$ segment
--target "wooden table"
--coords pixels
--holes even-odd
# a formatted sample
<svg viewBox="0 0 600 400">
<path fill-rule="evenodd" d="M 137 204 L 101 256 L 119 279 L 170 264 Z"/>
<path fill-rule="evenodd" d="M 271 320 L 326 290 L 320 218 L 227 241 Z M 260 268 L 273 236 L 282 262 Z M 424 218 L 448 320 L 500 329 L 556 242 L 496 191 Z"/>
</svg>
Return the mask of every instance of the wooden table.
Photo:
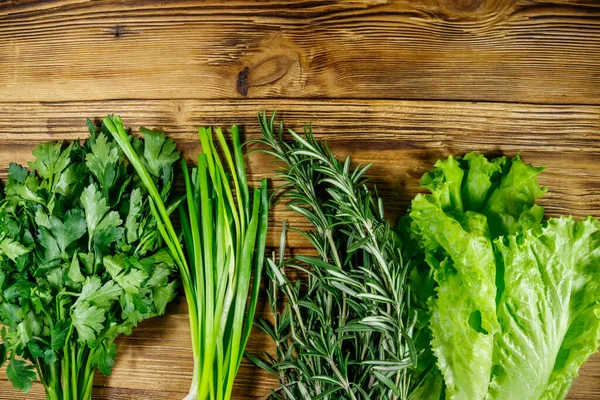
<svg viewBox="0 0 600 400">
<path fill-rule="evenodd" d="M 86 136 L 85 117 L 99 120 L 108 113 L 120 113 L 127 125 L 136 128 L 142 125 L 163 129 L 174 138 L 187 156 L 195 155 L 200 147 L 195 132 L 199 126 L 244 124 L 246 139 L 259 136 L 255 117 L 258 110 L 278 110 L 290 127 L 301 129 L 303 123 L 313 121 L 314 129 L 340 155 L 351 154 L 354 162 L 375 162 L 370 174 L 384 196 L 389 217 L 397 220 L 418 189 L 418 178 L 440 157 L 477 150 L 491 155 L 520 153 L 525 161 L 548 167 L 540 181 L 550 188 L 542 203 L 550 216 L 564 214 L 600 216 L 600 3 L 596 0 L 407 0 L 299 1 L 87 1 L 0 1 L 0 179 L 5 177 L 9 161 L 30 161 L 32 147 L 43 141 L 81 138 Z M 94 399 L 181 399 L 187 392 L 191 377 L 192 361 L 185 301 L 180 297 L 168 309 L 168 315 L 143 323 L 132 336 L 119 339 L 117 363 L 110 378 L 96 376 Z M 276 384 L 270 376 L 245 362 L 239 374 L 235 392 L 236 399 L 261 398 Z M 594 356 L 582 369 L 571 393 L 572 399 L 600 399 L 600 357 Z M 279 207 L 273 214 L 269 245 L 276 246 L 283 217 L 299 228 L 308 227 L 301 219 Z M 43 389 L 37 383 L 27 397 L 12 389 L 1 370 L 0 399 L 43 399 Z M 274 176 L 268 157 L 255 155 L 249 161 L 253 181 Z M 269 340 L 256 332 L 248 348 L 255 353 L 269 349 Z M 307 247 L 298 237 L 290 238 L 293 248 Z"/>
</svg>

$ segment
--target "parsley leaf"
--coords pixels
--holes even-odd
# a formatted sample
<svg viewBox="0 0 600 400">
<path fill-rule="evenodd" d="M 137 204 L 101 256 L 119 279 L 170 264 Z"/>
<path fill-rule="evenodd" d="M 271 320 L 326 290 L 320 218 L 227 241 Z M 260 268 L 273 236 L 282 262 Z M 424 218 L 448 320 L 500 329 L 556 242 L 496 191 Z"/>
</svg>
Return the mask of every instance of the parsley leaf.
<svg viewBox="0 0 600 400">
<path fill-rule="evenodd" d="M 105 241 L 112 239 L 117 240 L 122 234 L 122 227 L 120 231 L 118 228 L 122 223 L 118 211 L 110 211 L 105 198 L 97 189 L 95 184 L 91 184 L 82 192 L 81 201 L 85 211 L 85 215 L 88 229 L 89 241 L 90 248 L 94 238 L 97 233 L 103 233 L 106 235 L 101 239 Z"/>
<path fill-rule="evenodd" d="M 157 286 L 152 288 L 153 295 L 153 299 L 158 315 L 164 314 L 167 304 L 175 298 L 177 294 L 177 281 L 173 281 L 168 284 L 164 286 Z"/>
<path fill-rule="evenodd" d="M 79 336 L 79 340 L 89 342 L 93 341 L 96 337 L 96 333 L 100 332 L 104 327 L 103 323 L 105 320 L 105 311 L 95 306 L 91 305 L 87 302 L 83 301 L 74 308 L 72 315 L 73 324 L 76 329 Z"/>
<path fill-rule="evenodd" d="M 44 357 L 44 352 L 36 342 L 31 341 L 27 343 L 27 347 L 30 353 L 33 357 Z"/>
<path fill-rule="evenodd" d="M 59 320 L 54 326 L 54 328 L 51 333 L 51 348 L 54 350 L 58 350 L 62 348 L 67 340 L 67 336 L 71 326 L 71 320 Z"/>
<path fill-rule="evenodd" d="M 79 303 L 85 302 L 103 309 L 108 309 L 112 306 L 112 302 L 116 301 L 122 293 L 122 290 L 114 281 L 110 280 L 102 284 L 100 278 L 95 276 L 91 277 L 86 277 L 79 299 L 75 303 L 76 307 Z"/>
<path fill-rule="evenodd" d="M 42 143 L 33 150 L 33 154 L 36 158 L 35 162 L 30 162 L 29 165 L 32 169 L 36 170 L 40 176 L 45 179 L 52 179 L 54 175 L 63 171 L 70 164 L 70 151 L 73 145 L 72 143 L 66 150 L 61 152 L 61 143 Z"/>
<path fill-rule="evenodd" d="M 4 325 L 14 326 L 21 321 L 22 317 L 22 313 L 20 307 L 14 304 L 4 302 L 0 306 L 0 316 L 2 320 Z"/>
<path fill-rule="evenodd" d="M 114 359 L 116 355 L 116 345 L 113 343 L 108 344 L 104 343 L 97 348 L 94 354 L 92 362 L 100 371 L 103 375 L 108 376 L 110 373 L 114 364 Z"/>
<path fill-rule="evenodd" d="M 86 232 L 86 225 L 83 213 L 80 209 L 69 210 L 66 214 L 63 221 L 53 216 L 49 218 L 50 229 L 54 237 L 62 254 L 65 255 L 67 247 L 72 243 L 82 237 Z"/>
<path fill-rule="evenodd" d="M 35 378 L 35 374 L 33 365 L 29 364 L 22 360 L 18 359 L 11 359 L 6 370 L 6 373 L 8 378 L 16 389 L 20 390 L 26 393 L 28 393 L 32 386 L 33 381 Z"/>
<path fill-rule="evenodd" d="M 143 158 L 150 173 L 156 177 L 162 176 L 163 168 L 170 167 L 173 163 L 179 159 L 179 152 L 175 151 L 176 146 L 172 139 L 166 137 L 163 132 L 151 130 L 141 127 L 140 130 L 144 138 L 144 143 Z"/>
<path fill-rule="evenodd" d="M 138 293 L 141 286 L 142 282 L 148 278 L 148 276 L 144 271 L 133 268 L 128 272 L 124 271 L 121 265 L 123 261 L 122 257 L 114 257 L 108 256 L 104 258 L 104 264 L 107 270 L 115 281 L 128 293 Z"/>
<path fill-rule="evenodd" d="M 54 186 L 54 192 L 55 192 L 64 196 L 68 196 L 72 194 L 73 190 L 78 186 L 77 184 L 81 183 L 79 180 L 81 176 L 81 165 L 71 165 L 60 174 L 59 177 Z"/>
<path fill-rule="evenodd" d="M 86 164 L 89 169 L 96 177 L 101 184 L 102 187 L 109 188 L 115 183 L 115 179 L 117 175 L 115 165 L 119 159 L 119 152 L 115 143 L 107 141 L 107 137 L 102 133 L 100 134 L 91 148 L 91 153 L 86 154 Z"/>
<path fill-rule="evenodd" d="M 132 191 L 130 201 L 130 206 L 126 221 L 126 233 L 127 243 L 131 243 L 137 240 L 139 236 L 138 233 L 138 229 L 140 225 L 138 221 L 141 212 L 142 200 L 141 192 L 140 188 L 137 188 Z"/>
<path fill-rule="evenodd" d="M 69 270 L 68 274 L 69 278 L 70 279 L 74 282 L 79 283 L 81 283 L 85 281 L 85 279 L 81 272 L 80 267 L 79 258 L 77 254 L 74 254 L 73 257 Z"/>
<path fill-rule="evenodd" d="M 14 261 L 19 257 L 31 251 L 24 246 L 8 237 L 0 238 L 0 261 L 3 255 Z"/>
<path fill-rule="evenodd" d="M 16 183 L 23 184 L 29 175 L 29 171 L 25 168 L 15 163 L 10 163 L 8 170 L 8 177 L 9 183 Z"/>
</svg>

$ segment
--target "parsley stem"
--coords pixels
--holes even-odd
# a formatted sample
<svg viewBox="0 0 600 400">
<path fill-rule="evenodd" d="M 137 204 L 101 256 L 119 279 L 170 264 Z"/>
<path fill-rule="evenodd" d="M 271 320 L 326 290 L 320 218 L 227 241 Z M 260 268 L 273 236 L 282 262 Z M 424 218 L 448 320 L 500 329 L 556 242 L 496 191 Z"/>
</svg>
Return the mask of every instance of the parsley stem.
<svg viewBox="0 0 600 400">
<path fill-rule="evenodd" d="M 94 371 L 94 367 L 92 367 L 92 362 L 95 351 L 95 349 L 90 349 L 85 367 L 85 373 L 81 377 L 83 378 L 82 383 L 82 393 L 83 391 L 82 399 L 87 399 L 91 398 L 91 394 L 93 386 Z"/>
<path fill-rule="evenodd" d="M 47 397 L 47 400 L 68 400 L 67 396 L 60 396 L 60 380 L 58 372 L 57 363 L 50 364 L 48 373 L 43 375 L 45 375 L 45 383 L 44 385 Z M 36 367 L 41 368 L 37 365 L 36 363 Z M 43 364 L 39 364 L 40 366 Z M 39 374 L 39 368 L 38 371 Z"/>
<path fill-rule="evenodd" d="M 71 371 L 71 376 L 70 380 L 72 396 L 74 400 L 79 398 L 78 397 L 78 391 L 76 370 L 77 362 L 75 352 L 75 346 L 71 345 L 70 347 L 71 361 L 70 367 Z"/>
</svg>

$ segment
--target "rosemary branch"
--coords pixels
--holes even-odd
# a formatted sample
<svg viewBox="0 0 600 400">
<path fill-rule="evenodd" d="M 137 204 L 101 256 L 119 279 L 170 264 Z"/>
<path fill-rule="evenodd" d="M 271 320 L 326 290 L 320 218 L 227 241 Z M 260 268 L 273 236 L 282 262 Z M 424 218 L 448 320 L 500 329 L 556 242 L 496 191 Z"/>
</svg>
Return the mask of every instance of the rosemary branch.
<svg viewBox="0 0 600 400">
<path fill-rule="evenodd" d="M 286 182 L 281 188 L 281 199 L 286 200 L 289 208 L 305 217 L 315 230 L 297 231 L 308 239 L 317 252 L 319 257 L 297 256 L 292 259 L 284 259 L 286 225 L 283 230 L 279 257 L 268 260 L 267 272 L 272 281 L 269 287 L 269 300 L 275 323 L 261 321 L 259 325 L 275 341 L 277 350 L 274 356 L 265 353 L 268 362 L 251 357 L 258 364 L 278 376 L 281 387 L 270 394 L 274 399 L 408 399 L 414 379 L 412 372 L 417 356 L 412 337 L 415 327 L 415 312 L 411 310 L 407 280 L 409 265 L 403 261 L 397 236 L 384 216 L 383 203 L 376 190 L 368 189 L 365 174 L 371 165 L 351 167 L 351 160 L 339 161 L 324 143 L 316 141 L 311 126 L 305 126 L 304 136 L 290 130 L 291 141 L 285 142 L 282 122 L 275 128 L 275 113 L 269 120 L 263 112 L 259 117 L 263 138 L 258 141 L 267 147 L 265 151 L 280 161 L 279 178 Z M 303 270 L 308 277 L 293 282 L 286 276 L 289 269 Z"/>
</svg>

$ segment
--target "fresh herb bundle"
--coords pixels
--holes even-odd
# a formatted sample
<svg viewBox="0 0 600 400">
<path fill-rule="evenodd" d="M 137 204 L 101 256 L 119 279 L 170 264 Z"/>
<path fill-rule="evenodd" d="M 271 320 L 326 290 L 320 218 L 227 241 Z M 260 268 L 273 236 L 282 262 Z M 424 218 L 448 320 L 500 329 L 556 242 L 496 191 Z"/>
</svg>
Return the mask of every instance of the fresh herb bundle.
<svg viewBox="0 0 600 400">
<path fill-rule="evenodd" d="M 250 356 L 258 365 L 278 376 L 280 388 L 272 392 L 272 398 L 289 399 L 407 399 L 415 383 L 410 367 L 415 367 L 417 354 L 413 342 L 418 333 L 414 325 L 416 316 L 410 305 L 407 284 L 408 265 L 404 263 L 396 242 L 397 238 L 384 216 L 383 204 L 376 191 L 368 190 L 364 176 L 370 165 L 350 169 L 350 158 L 340 163 L 324 143 L 315 141 L 311 127 L 305 128 L 304 137 L 289 130 L 293 140 L 289 143 L 283 141 L 283 125 L 274 126 L 275 115 L 269 120 L 264 112 L 259 118 L 263 136 L 259 142 L 268 147 L 266 151 L 282 162 L 279 177 L 287 183 L 282 187 L 289 208 L 305 217 L 315 229 L 301 233 L 317 251 L 319 257 L 299 256 L 289 260 L 284 260 L 285 226 L 279 260 L 269 258 L 267 271 L 271 280 L 268 292 L 273 322 L 262 320 L 259 325 L 276 343 L 276 355 L 265 354 L 269 362 Z M 307 273 L 307 280 L 290 281 L 286 272 L 291 268 Z M 280 304 L 280 294 L 286 299 Z"/>
<path fill-rule="evenodd" d="M 239 133 L 236 126 L 232 126 L 233 155 L 221 130 L 215 132 L 223 155 L 219 155 L 213 142 L 212 129 L 200 128 L 199 133 L 203 151 L 198 156 L 198 167 L 189 172 L 186 163 L 182 159 L 186 190 L 187 206 L 179 209 L 185 247 L 181 245 L 159 192 L 149 174 L 150 169 L 136 147 L 132 146 L 120 118 L 116 116 L 105 118 L 105 124 L 136 169 L 151 196 L 152 211 L 158 221 L 158 227 L 180 271 L 189 311 L 194 361 L 193 382 L 187 399 L 229 399 L 251 329 L 258 298 L 268 223 L 268 201 L 266 179 L 251 195 L 247 180 Z M 249 304 L 247 304 L 252 272 L 254 276 Z"/>
<path fill-rule="evenodd" d="M 81 145 L 78 140 L 65 147 L 60 143 L 43 143 L 34 150 L 35 161 L 28 164 L 31 170 L 15 164 L 10 164 L 4 199 L 0 200 L 0 318 L 2 342 L 0 346 L 0 365 L 8 360 L 7 375 L 16 389 L 28 392 L 37 373 L 49 399 L 60 400 L 90 399 L 96 366 L 105 376 L 110 373 L 116 353 L 115 339 L 122 334 L 128 335 L 140 321 L 164 313 L 167 303 L 175 297 L 176 289 L 174 262 L 163 245 L 145 188 L 124 159 L 123 154 L 104 127 L 99 133 L 88 119 L 90 137 Z M 134 146 L 146 156 L 143 162 L 152 167 L 149 179 L 157 185 L 162 200 L 168 202 L 173 178 L 173 165 L 179 158 L 172 142 L 159 132 L 142 130 L 145 140 L 136 140 Z"/>
</svg>

